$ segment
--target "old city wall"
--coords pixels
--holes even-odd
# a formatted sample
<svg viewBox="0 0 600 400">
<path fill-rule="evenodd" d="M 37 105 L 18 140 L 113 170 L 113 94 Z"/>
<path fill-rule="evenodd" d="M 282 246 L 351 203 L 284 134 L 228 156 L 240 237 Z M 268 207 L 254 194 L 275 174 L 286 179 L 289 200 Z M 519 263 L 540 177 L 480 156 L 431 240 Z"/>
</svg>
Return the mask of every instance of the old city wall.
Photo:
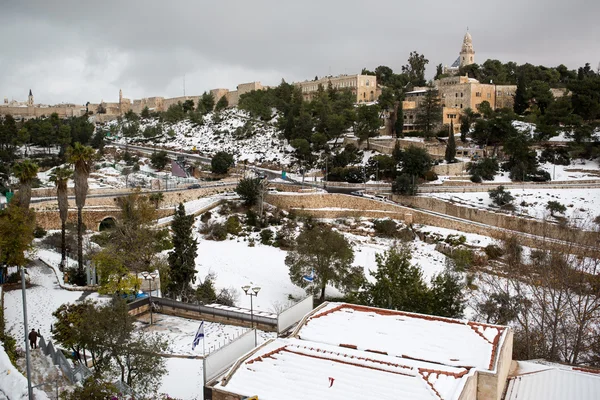
<svg viewBox="0 0 600 400">
<path fill-rule="evenodd" d="M 571 241 L 581 243 L 597 243 L 600 238 L 599 232 L 587 232 L 557 225 L 547 222 L 532 219 L 528 219 L 469 207 L 464 207 L 439 199 L 429 197 L 413 196 L 399 196 L 393 195 L 392 198 L 401 204 L 435 212 L 488 225 L 494 226 L 498 228 L 521 232 L 528 234 L 560 240 Z"/>
<path fill-rule="evenodd" d="M 76 106 L 76 107 L 10 107 L 0 106 L 0 115 L 11 115 L 16 117 L 31 118 L 46 116 L 49 116 L 54 113 L 58 114 L 60 118 L 74 117 L 82 116 L 85 112 L 85 107 Z"/>
</svg>

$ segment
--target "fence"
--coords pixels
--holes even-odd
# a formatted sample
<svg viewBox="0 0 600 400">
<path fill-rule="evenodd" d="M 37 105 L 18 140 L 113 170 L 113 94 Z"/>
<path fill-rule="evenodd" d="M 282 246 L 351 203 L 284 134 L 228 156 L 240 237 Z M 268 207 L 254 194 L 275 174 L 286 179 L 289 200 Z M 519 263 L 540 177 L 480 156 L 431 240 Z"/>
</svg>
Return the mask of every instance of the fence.
<svg viewBox="0 0 600 400">
<path fill-rule="evenodd" d="M 253 321 L 257 324 L 262 324 L 271 327 L 275 330 L 277 329 L 277 318 L 255 315 L 251 316 L 250 312 L 244 312 L 229 310 L 203 305 L 186 303 L 164 298 L 157 298 L 153 297 L 153 303 L 161 309 L 161 312 L 166 313 L 163 307 L 170 307 L 176 309 L 188 311 L 199 314 L 208 315 L 217 318 L 223 318 L 229 320 L 233 320 L 251 323 Z M 136 313 L 136 310 L 149 304 L 149 298 L 144 298 L 133 302 L 128 305 L 130 313 Z"/>
</svg>

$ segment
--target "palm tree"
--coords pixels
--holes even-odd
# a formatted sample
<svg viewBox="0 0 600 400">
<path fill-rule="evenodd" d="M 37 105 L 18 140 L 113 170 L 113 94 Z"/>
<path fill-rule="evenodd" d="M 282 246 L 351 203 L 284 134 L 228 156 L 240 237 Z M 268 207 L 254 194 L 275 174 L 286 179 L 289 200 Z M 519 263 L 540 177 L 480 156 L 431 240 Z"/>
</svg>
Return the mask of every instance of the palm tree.
<svg viewBox="0 0 600 400">
<path fill-rule="evenodd" d="M 57 194 L 58 204 L 61 221 L 61 270 L 63 269 L 66 261 L 66 225 L 68 214 L 68 198 L 67 183 L 72 174 L 72 170 L 67 167 L 56 167 L 50 175 L 50 180 L 55 183 L 57 190 Z"/>
<path fill-rule="evenodd" d="M 27 159 L 19 163 L 15 164 L 14 169 L 14 174 L 19 180 L 20 185 L 19 190 L 19 197 L 18 201 L 20 206 L 28 210 L 30 204 L 31 196 L 31 188 L 33 179 L 37 177 L 38 165 Z"/>
<path fill-rule="evenodd" d="M 85 146 L 78 142 L 76 142 L 73 147 L 69 147 L 67 154 L 69 162 L 74 164 L 74 187 L 77 210 L 78 261 L 78 274 L 79 278 L 83 277 L 83 229 L 82 210 L 85 205 L 88 189 L 88 179 L 91 171 L 91 167 L 95 154 L 95 150 L 89 146 Z"/>
</svg>

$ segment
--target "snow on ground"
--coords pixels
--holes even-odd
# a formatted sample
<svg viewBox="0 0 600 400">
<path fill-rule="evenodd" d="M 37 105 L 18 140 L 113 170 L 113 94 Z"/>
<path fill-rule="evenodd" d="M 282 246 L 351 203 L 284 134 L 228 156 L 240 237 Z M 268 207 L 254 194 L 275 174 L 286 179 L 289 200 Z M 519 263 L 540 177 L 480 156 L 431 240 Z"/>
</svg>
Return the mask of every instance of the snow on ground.
<svg viewBox="0 0 600 400">
<path fill-rule="evenodd" d="M 27 378 L 11 363 L 9 358 L 5 351 L 2 343 L 0 343 L 0 399 L 17 400 L 23 399 L 28 399 L 28 393 Z M 45 393 L 37 389 L 33 389 L 35 398 L 37 400 L 45 400 L 49 399 Z"/>
<path fill-rule="evenodd" d="M 168 394 L 171 398 L 175 398 L 185 400 L 195 400 L 203 399 L 203 361 L 200 359 L 174 358 L 168 358 L 166 361 L 167 374 L 163 376 L 161 386 L 158 392 Z"/>
<path fill-rule="evenodd" d="M 221 121 L 213 123 L 214 113 L 206 114 L 203 126 L 196 126 L 187 120 L 172 125 L 164 124 L 163 128 L 164 136 L 151 141 L 155 143 L 170 148 L 181 150 L 191 150 L 195 149 L 206 154 L 213 154 L 219 151 L 224 151 L 234 154 L 237 161 L 248 160 L 248 162 L 289 164 L 292 159 L 291 154 L 293 149 L 285 139 L 280 138 L 280 132 L 271 124 L 254 121 L 243 111 L 236 109 L 229 109 L 221 113 Z M 144 130 L 146 126 L 156 126 L 156 120 L 144 120 L 140 125 L 140 131 Z M 171 128 L 175 133 L 175 137 L 169 137 L 167 133 Z M 118 121 L 112 121 L 108 125 L 115 125 Z"/>
<path fill-rule="evenodd" d="M 136 324 L 138 328 L 148 332 L 156 333 L 162 335 L 169 341 L 169 346 L 167 352 L 174 355 L 199 356 L 203 356 L 203 345 L 202 340 L 194 350 L 192 350 L 192 343 L 201 321 L 155 313 L 153 316 L 153 325 L 149 325 L 149 314 L 145 314 L 137 321 L 143 321 Z M 205 339 L 204 347 L 207 355 L 234 340 L 248 330 L 248 328 L 211 322 L 205 322 L 204 329 L 205 335 Z M 257 336 L 259 344 L 267 340 L 276 336 L 274 333 L 259 331 Z"/>
<path fill-rule="evenodd" d="M 572 160 L 570 166 L 556 165 L 548 162 L 540 165 L 540 168 L 548 172 L 552 178 L 552 180 L 559 181 L 588 180 L 596 179 L 600 181 L 600 165 L 598 161 L 594 160 L 593 161 L 582 159 L 575 159 L 577 160 Z"/>
<path fill-rule="evenodd" d="M 184 203 L 184 207 L 187 215 L 193 214 L 203 209 L 219 202 L 223 197 L 222 195 L 217 195 L 215 196 L 205 197 L 187 202 Z M 172 214 L 171 216 L 160 218 L 157 222 L 159 225 L 169 223 L 173 220 L 174 216 Z"/>
<path fill-rule="evenodd" d="M 28 273 L 32 287 L 28 288 L 26 292 L 28 321 L 28 328 L 39 330 L 42 336 L 47 340 L 51 338 L 50 327 L 54 320 L 52 313 L 62 304 L 74 302 L 82 297 L 84 291 L 69 291 L 60 288 L 55 274 L 52 269 L 38 262 L 35 266 L 27 268 Z M 18 343 L 22 343 L 24 337 L 22 291 L 18 290 L 5 291 L 4 298 L 5 321 L 7 331 L 16 339 Z M 97 294 L 93 293 L 89 297 L 97 299 Z"/>
<path fill-rule="evenodd" d="M 556 201 L 564 205 L 567 209 L 564 215 L 572 222 L 578 222 L 585 223 L 590 221 L 600 214 L 600 189 L 595 188 L 591 189 L 526 189 L 510 188 L 506 189 L 515 197 L 514 203 L 517 213 L 530 216 L 539 219 L 552 219 L 549 212 L 546 208 L 548 201 Z M 494 209 L 488 193 L 484 192 L 467 192 L 465 193 L 424 193 L 423 195 L 454 202 L 459 205 L 484 209 Z"/>
<path fill-rule="evenodd" d="M 256 285 L 263 288 L 253 300 L 253 308 L 264 311 L 274 311 L 275 306 L 287 303 L 289 294 L 297 299 L 307 296 L 305 291 L 292 283 L 289 277 L 289 270 L 284 262 L 287 252 L 274 247 L 256 243 L 255 247 L 249 247 L 247 242 L 240 239 L 217 242 L 198 238 L 198 255 L 196 259 L 197 283 L 201 283 L 210 272 L 216 273 L 215 287 L 220 288 L 233 288 L 238 297 L 236 305 L 240 307 L 250 309 L 250 296 L 245 295 L 241 287 L 247 285 Z"/>
</svg>

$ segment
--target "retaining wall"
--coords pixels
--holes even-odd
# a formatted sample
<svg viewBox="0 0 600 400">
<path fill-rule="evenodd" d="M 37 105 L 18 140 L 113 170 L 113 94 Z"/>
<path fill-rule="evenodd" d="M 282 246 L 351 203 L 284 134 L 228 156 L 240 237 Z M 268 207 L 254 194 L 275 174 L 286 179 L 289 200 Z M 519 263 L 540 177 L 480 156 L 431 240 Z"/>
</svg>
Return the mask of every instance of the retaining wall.
<svg viewBox="0 0 600 400">
<path fill-rule="evenodd" d="M 534 219 L 523 218 L 506 214 L 493 212 L 475 208 L 459 206 L 450 202 L 435 198 L 420 196 L 402 196 L 392 195 L 392 199 L 400 204 L 423 209 L 500 228 L 509 230 L 516 231 L 538 236 L 581 243 L 598 243 L 600 240 L 600 232 L 595 232 L 583 231 L 567 227 L 563 227 L 553 223 Z"/>
</svg>

